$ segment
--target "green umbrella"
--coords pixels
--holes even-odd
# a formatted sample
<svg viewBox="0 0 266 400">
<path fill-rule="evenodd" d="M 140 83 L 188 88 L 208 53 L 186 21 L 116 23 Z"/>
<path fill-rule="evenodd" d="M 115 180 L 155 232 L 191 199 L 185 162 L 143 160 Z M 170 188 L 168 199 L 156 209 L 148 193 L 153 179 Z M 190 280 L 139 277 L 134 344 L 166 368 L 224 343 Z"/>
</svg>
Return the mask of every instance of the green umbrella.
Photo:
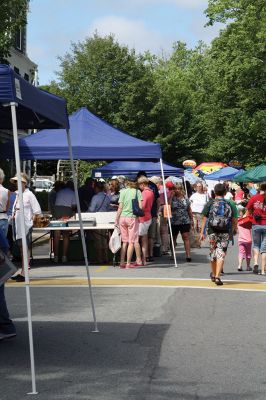
<svg viewBox="0 0 266 400">
<path fill-rule="evenodd" d="M 260 182 L 265 180 L 266 182 L 266 164 L 262 164 L 260 165 L 241 174 L 240 174 L 233 179 L 234 182 Z"/>
</svg>

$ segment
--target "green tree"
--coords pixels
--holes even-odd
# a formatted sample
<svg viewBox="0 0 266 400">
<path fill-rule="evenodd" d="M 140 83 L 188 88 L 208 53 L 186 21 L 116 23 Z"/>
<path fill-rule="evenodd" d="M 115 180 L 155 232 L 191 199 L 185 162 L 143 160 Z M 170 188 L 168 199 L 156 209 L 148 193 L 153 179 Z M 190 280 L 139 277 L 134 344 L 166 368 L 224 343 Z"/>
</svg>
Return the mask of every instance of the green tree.
<svg viewBox="0 0 266 400">
<path fill-rule="evenodd" d="M 186 44 L 177 41 L 174 45 L 172 56 L 167 60 L 162 60 L 157 70 L 157 78 L 156 80 L 160 94 L 157 106 L 160 110 L 160 115 L 164 115 L 164 125 L 161 131 L 156 138 L 161 144 L 164 151 L 165 159 L 174 163 L 181 163 L 184 159 L 192 157 L 201 161 L 206 143 L 206 136 L 203 131 L 201 120 L 204 112 L 204 99 L 205 55 L 207 48 L 201 43 L 193 50 L 187 48 Z"/>
<path fill-rule="evenodd" d="M 244 163 L 255 164 L 265 161 L 266 133 L 266 97 L 265 93 L 266 85 L 266 2 L 261 0 L 210 0 L 206 13 L 209 18 L 209 23 L 222 22 L 228 22 L 227 26 L 213 42 L 210 53 L 211 60 L 209 66 L 209 80 L 211 89 L 208 94 L 207 102 L 208 104 L 204 119 L 205 125 L 210 141 L 207 151 L 210 157 L 215 157 L 226 160 L 237 158 Z"/>
<path fill-rule="evenodd" d="M 14 36 L 19 28 L 27 24 L 27 20 L 28 4 L 29 0 L 2 0 L 0 10 L 0 59 L 4 60 L 3 59 L 9 55 L 9 51 L 12 45 L 14 40 Z"/>
<path fill-rule="evenodd" d="M 72 44 L 71 52 L 60 58 L 61 62 L 57 83 L 53 82 L 49 89 L 54 93 L 62 95 L 68 100 L 68 108 L 70 113 L 78 108 L 84 106 L 118 128 L 144 139 L 151 139 L 157 135 L 157 120 L 154 116 L 158 99 L 158 93 L 154 91 L 154 77 L 153 72 L 156 58 L 150 54 L 136 55 L 134 50 L 129 50 L 126 46 L 122 46 L 110 35 L 103 38 L 96 34 L 79 44 Z"/>
</svg>

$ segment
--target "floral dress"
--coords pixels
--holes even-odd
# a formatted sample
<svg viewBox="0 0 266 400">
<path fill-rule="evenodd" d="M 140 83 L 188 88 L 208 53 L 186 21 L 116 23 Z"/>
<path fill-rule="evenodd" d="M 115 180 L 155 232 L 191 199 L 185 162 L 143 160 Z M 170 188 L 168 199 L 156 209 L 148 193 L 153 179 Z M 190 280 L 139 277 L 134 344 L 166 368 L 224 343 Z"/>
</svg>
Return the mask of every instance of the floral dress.
<svg viewBox="0 0 266 400">
<path fill-rule="evenodd" d="M 185 198 L 178 198 L 174 195 L 172 199 L 171 206 L 172 214 L 171 225 L 186 225 L 190 224 L 190 218 L 188 210 L 190 205 L 189 200 Z"/>
</svg>

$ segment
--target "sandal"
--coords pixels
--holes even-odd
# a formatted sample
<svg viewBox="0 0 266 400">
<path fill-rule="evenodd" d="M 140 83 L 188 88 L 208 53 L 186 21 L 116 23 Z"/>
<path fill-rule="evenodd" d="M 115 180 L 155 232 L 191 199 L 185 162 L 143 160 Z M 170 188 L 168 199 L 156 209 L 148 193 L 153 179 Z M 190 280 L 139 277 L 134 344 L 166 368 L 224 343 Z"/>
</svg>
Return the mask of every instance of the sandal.
<svg viewBox="0 0 266 400">
<path fill-rule="evenodd" d="M 219 286 L 219 285 L 223 285 L 223 283 L 220 278 L 216 277 L 215 278 L 215 284 Z"/>
<path fill-rule="evenodd" d="M 147 264 L 142 263 L 138 263 L 137 262 L 133 263 L 133 265 L 134 267 L 138 267 L 146 265 Z"/>
<path fill-rule="evenodd" d="M 210 272 L 210 277 L 212 282 L 215 282 L 215 276 L 211 273 Z"/>
</svg>

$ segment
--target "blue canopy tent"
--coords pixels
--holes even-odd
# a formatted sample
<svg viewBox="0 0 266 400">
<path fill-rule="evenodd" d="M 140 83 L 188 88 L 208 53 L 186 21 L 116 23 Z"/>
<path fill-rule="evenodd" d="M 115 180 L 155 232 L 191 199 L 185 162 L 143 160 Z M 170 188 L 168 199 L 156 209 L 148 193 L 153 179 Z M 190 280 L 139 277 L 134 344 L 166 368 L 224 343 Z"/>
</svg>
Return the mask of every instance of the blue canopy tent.
<svg viewBox="0 0 266 400">
<path fill-rule="evenodd" d="M 115 175 L 125 175 L 130 178 L 135 178 L 137 174 L 140 170 L 147 172 L 147 176 L 161 175 L 161 167 L 159 162 L 135 161 L 115 161 L 100 167 L 92 170 L 92 175 L 97 178 L 103 177 L 104 178 L 111 177 Z M 184 171 L 182 168 L 178 168 L 165 163 L 163 163 L 163 169 L 166 176 L 170 175 L 184 177 Z"/>
<path fill-rule="evenodd" d="M 88 278 L 95 328 L 97 331 L 97 325 L 92 294 L 85 240 L 81 216 L 77 187 L 77 182 L 75 178 L 73 158 L 71 148 L 71 140 L 69 132 L 69 122 L 66 107 L 66 101 L 62 98 L 41 90 L 31 85 L 17 74 L 7 65 L 0 65 L 0 128 L 13 130 L 13 137 L 14 143 L 9 143 L 9 149 L 12 154 L 10 158 L 15 158 L 18 181 L 18 193 L 19 199 L 23 198 L 21 178 L 20 157 L 20 153 L 18 137 L 18 129 L 49 128 L 57 129 L 62 128 L 67 139 L 73 174 L 78 210 L 80 217 L 80 227 L 82 238 L 83 249 Z M 36 387 L 35 365 L 33 339 L 29 277 L 28 268 L 25 268 L 25 279 L 28 322 L 31 367 L 32 389 L 31 394 L 37 394 Z M 24 266 L 29 265 L 24 219 L 24 211 L 23 202 L 20 202 L 21 213 L 20 214 L 21 219 L 23 262 Z M 1 146 L 1 154 L 2 158 L 7 158 L 4 154 L 4 146 Z M 57 131 L 49 131 L 50 134 Z"/>
<path fill-rule="evenodd" d="M 132 160 L 141 159 L 158 161 L 161 157 L 161 149 L 159 144 L 150 142 L 146 142 L 129 135 L 112 126 L 86 109 L 82 107 L 69 117 L 70 129 L 73 157 L 74 159 L 97 160 Z M 37 159 L 41 160 L 56 159 L 69 159 L 69 154 L 67 138 L 63 129 L 59 129 L 53 130 L 43 130 L 33 135 L 20 139 L 19 143 L 21 158 L 27 160 Z M 6 158 L 13 157 L 14 151 L 10 143 L 6 143 L 2 149 L 2 157 Z"/>
<path fill-rule="evenodd" d="M 231 167 L 224 167 L 226 168 L 222 168 L 219 170 L 207 175 L 206 178 L 206 179 L 210 180 L 223 181 L 229 181 L 239 174 L 243 173 L 245 171 L 242 169 L 238 169 Z"/>
<path fill-rule="evenodd" d="M 70 127 L 70 132 L 67 143 L 63 130 L 43 130 L 35 134 L 25 138 L 20 139 L 19 145 L 22 158 L 27 160 L 36 159 L 69 159 L 68 147 L 71 150 L 75 159 L 94 160 L 136 160 L 155 161 L 160 162 L 160 169 L 163 179 L 163 183 L 165 186 L 161 149 L 159 144 L 150 142 L 146 142 L 129 135 L 111 125 L 87 110 L 86 108 L 81 108 L 74 113 L 69 117 Z M 13 149 L 10 143 L 6 143 L 2 148 L 2 157 L 8 158 L 13 156 Z M 170 217 L 169 218 L 169 228 L 171 237 L 172 245 L 174 247 L 171 230 Z M 177 268 L 175 253 L 174 251 L 174 259 L 175 265 Z M 68 146 L 70 139 L 72 146 Z"/>
</svg>

